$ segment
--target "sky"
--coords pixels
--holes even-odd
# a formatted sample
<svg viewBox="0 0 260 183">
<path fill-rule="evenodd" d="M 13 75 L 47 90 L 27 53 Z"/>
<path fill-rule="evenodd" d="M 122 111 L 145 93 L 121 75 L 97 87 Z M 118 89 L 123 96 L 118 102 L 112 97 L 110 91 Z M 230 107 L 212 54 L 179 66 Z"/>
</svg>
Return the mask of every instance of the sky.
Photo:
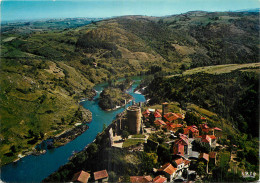
<svg viewBox="0 0 260 183">
<path fill-rule="evenodd" d="M 1 21 L 29 20 L 55 18 L 64 18 L 87 17 L 92 18 L 109 17 L 127 15 L 136 15 L 159 16 L 163 16 L 184 13 L 188 11 L 200 10 L 207 11 L 234 11 L 244 9 L 260 8 L 260 0 L 79 0 L 75 1 L 69 0 L 40 0 L 42 1 L 30 0 L 21 1 L 15 0 L 10 1 L 8 0 L 1 0 Z"/>
</svg>

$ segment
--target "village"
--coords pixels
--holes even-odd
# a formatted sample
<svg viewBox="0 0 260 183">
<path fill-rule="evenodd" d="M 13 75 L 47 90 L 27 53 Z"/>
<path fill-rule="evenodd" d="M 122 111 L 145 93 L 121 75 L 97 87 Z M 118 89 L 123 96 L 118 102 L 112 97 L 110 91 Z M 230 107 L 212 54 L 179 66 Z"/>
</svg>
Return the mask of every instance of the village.
<svg viewBox="0 0 260 183">
<path fill-rule="evenodd" d="M 166 102 L 162 104 L 161 109 L 143 108 L 141 103 L 128 107 L 125 113 L 118 117 L 108 128 L 109 146 L 113 148 L 122 148 L 126 149 L 130 152 L 136 151 L 157 152 L 158 158 L 163 162 L 159 168 L 153 167 L 153 172 L 149 175 L 131 175 L 129 181 L 132 182 L 156 182 L 160 183 L 167 182 L 194 182 L 212 174 L 212 169 L 217 165 L 228 163 L 234 161 L 236 148 L 234 147 L 232 152 L 228 154 L 223 153 L 223 149 L 228 148 L 217 143 L 222 137 L 222 129 L 219 127 L 207 125 L 207 118 L 203 116 L 199 116 L 200 122 L 198 125 L 192 125 L 188 126 L 185 120 L 185 114 L 182 110 L 178 113 L 169 112 L 169 103 Z M 101 170 L 97 172 L 93 172 L 92 180 L 96 182 L 108 182 L 108 174 L 107 170 Z M 88 182 L 88 180 L 91 176 L 91 174 L 82 170 L 74 174 L 72 181 L 83 182 Z M 159 154 L 161 144 L 163 144 L 170 148 L 170 154 L 163 152 Z M 247 176 L 255 176 L 255 174 L 246 172 Z M 229 171 L 238 171 L 238 169 L 233 169 Z"/>
</svg>

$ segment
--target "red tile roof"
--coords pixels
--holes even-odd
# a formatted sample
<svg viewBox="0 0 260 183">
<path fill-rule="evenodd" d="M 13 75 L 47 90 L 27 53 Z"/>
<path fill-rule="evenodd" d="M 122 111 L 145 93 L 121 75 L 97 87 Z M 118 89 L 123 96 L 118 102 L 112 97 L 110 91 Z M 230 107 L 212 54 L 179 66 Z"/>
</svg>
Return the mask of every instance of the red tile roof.
<svg viewBox="0 0 260 183">
<path fill-rule="evenodd" d="M 210 143 L 212 139 L 216 139 L 217 138 L 213 135 L 204 135 L 197 137 L 202 139 L 200 140 L 203 142 Z"/>
<path fill-rule="evenodd" d="M 140 182 L 144 182 L 144 183 L 148 182 L 152 182 L 152 177 L 150 176 L 130 176 L 130 182 L 135 183 Z"/>
<path fill-rule="evenodd" d="M 200 153 L 199 158 L 200 160 L 201 158 L 207 160 L 205 161 L 209 161 L 209 154 L 204 153 Z"/>
<path fill-rule="evenodd" d="M 149 174 L 149 176 L 144 176 L 145 179 L 149 182 L 153 181 L 152 180 L 152 178 Z"/>
<path fill-rule="evenodd" d="M 72 179 L 73 182 L 78 181 L 78 182 L 87 183 L 89 178 L 90 178 L 90 174 L 82 170 L 83 171 L 80 171 L 74 174 L 74 175 Z"/>
<path fill-rule="evenodd" d="M 213 135 L 208 135 L 211 139 L 215 139 L 217 138 Z"/>
<path fill-rule="evenodd" d="M 162 111 L 163 110 L 159 109 L 154 110 L 160 113 L 162 113 Z"/>
<path fill-rule="evenodd" d="M 170 112 L 164 115 L 164 116 L 167 120 L 171 122 L 180 118 L 180 119 L 184 119 L 183 115 L 179 113 L 174 113 Z"/>
<path fill-rule="evenodd" d="M 197 132 L 195 133 L 199 132 L 199 130 L 191 126 L 189 126 L 184 129 L 184 134 L 189 134 L 189 130 L 190 131 L 193 133 Z"/>
<path fill-rule="evenodd" d="M 168 122 L 167 121 L 165 126 L 163 127 L 168 129 L 166 130 L 176 130 L 174 129 L 179 128 L 183 126 L 182 124 L 175 124 Z"/>
<path fill-rule="evenodd" d="M 170 125 L 174 128 L 179 128 L 183 126 L 182 124 L 172 124 Z"/>
<path fill-rule="evenodd" d="M 178 118 L 184 119 L 184 116 L 183 115 L 179 113 L 174 113 L 176 114 Z"/>
<path fill-rule="evenodd" d="M 191 161 L 189 160 L 184 160 L 184 164 L 186 165 L 190 164 Z"/>
<path fill-rule="evenodd" d="M 208 129 L 209 127 L 208 128 L 207 124 L 202 124 L 200 125 L 201 129 Z"/>
<path fill-rule="evenodd" d="M 147 110 L 145 110 L 142 114 L 143 116 L 147 118 L 148 116 L 149 118 L 150 112 L 148 108 Z"/>
<path fill-rule="evenodd" d="M 158 120 L 160 119 L 156 120 L 155 119 L 154 123 L 159 126 L 163 125 L 167 125 L 166 124 L 163 120 Z"/>
<path fill-rule="evenodd" d="M 174 144 L 183 145 L 188 145 L 187 141 L 181 138 L 181 139 L 178 140 L 174 142 Z"/>
<path fill-rule="evenodd" d="M 108 174 L 106 170 L 104 170 L 100 171 L 94 172 L 94 179 L 97 180 L 105 178 L 109 177 L 108 176 Z"/>
<path fill-rule="evenodd" d="M 158 171 L 162 171 L 168 173 L 170 175 L 172 175 L 177 169 L 173 167 L 170 163 L 168 163 L 164 164 L 159 170 L 158 168 Z"/>
<path fill-rule="evenodd" d="M 160 113 L 157 111 L 155 111 L 154 116 L 155 118 L 159 118 L 162 117 Z"/>
<path fill-rule="evenodd" d="M 214 127 L 213 129 L 218 131 L 222 131 L 223 130 L 217 127 Z"/>
<path fill-rule="evenodd" d="M 174 160 L 177 165 L 177 166 L 185 162 L 182 160 L 184 159 L 180 158 L 175 160 Z"/>
<path fill-rule="evenodd" d="M 167 181 L 167 178 L 163 176 L 160 175 L 156 177 L 153 179 L 153 182 L 158 183 L 163 183 Z"/>
<path fill-rule="evenodd" d="M 148 109 L 146 110 L 142 113 L 143 115 L 146 114 L 150 114 L 150 111 Z"/>
<path fill-rule="evenodd" d="M 206 120 L 206 118 L 205 117 L 201 117 L 202 120 Z"/>
<path fill-rule="evenodd" d="M 216 158 L 216 154 L 218 153 L 215 152 L 210 152 L 209 154 L 209 158 L 214 158 L 215 159 Z"/>
</svg>

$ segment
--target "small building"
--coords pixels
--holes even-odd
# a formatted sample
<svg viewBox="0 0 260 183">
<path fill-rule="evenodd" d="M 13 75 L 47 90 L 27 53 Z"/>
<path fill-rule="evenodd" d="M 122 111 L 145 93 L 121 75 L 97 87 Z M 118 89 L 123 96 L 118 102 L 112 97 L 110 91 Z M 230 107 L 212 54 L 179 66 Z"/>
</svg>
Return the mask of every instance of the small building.
<svg viewBox="0 0 260 183">
<path fill-rule="evenodd" d="M 167 178 L 161 175 L 159 175 L 153 179 L 152 182 L 157 183 L 166 183 L 167 182 Z"/>
<path fill-rule="evenodd" d="M 165 119 L 170 122 L 175 122 L 173 121 L 179 122 L 183 120 L 184 119 L 184 115 L 179 113 L 175 113 L 169 112 L 170 113 L 166 113 L 164 116 Z"/>
<path fill-rule="evenodd" d="M 158 172 L 162 172 L 166 178 L 167 178 L 168 182 L 172 182 L 173 179 L 175 175 L 177 168 L 175 168 L 171 165 L 173 164 L 167 163 L 165 164 L 159 169 L 158 168 Z"/>
<path fill-rule="evenodd" d="M 184 162 L 183 158 L 179 158 L 173 161 L 175 162 L 177 167 L 176 166 L 178 173 L 180 170 L 181 172 L 184 167 Z"/>
<path fill-rule="evenodd" d="M 184 134 L 186 135 L 190 138 L 194 138 L 198 136 L 199 136 L 199 131 L 195 125 L 191 126 L 189 126 L 184 129 Z"/>
<path fill-rule="evenodd" d="M 144 183 L 148 182 L 146 183 L 151 182 L 153 181 L 151 180 L 153 180 L 151 176 L 150 175 L 148 176 L 130 176 L 130 182 L 133 183 L 140 183 L 140 182 Z"/>
<path fill-rule="evenodd" d="M 215 127 L 213 128 L 214 132 L 213 130 L 213 135 L 215 135 L 217 139 L 220 138 L 221 138 L 222 134 L 222 129 L 218 128 L 219 127 Z"/>
<path fill-rule="evenodd" d="M 109 178 L 107 171 L 108 170 L 104 170 L 100 171 L 94 172 L 94 177 L 95 183 L 102 182 L 108 182 L 108 176 Z"/>
<path fill-rule="evenodd" d="M 213 135 L 213 128 L 210 128 L 207 124 L 206 122 L 205 124 L 201 124 L 200 127 L 201 130 L 203 134 L 212 135 Z"/>
<path fill-rule="evenodd" d="M 87 183 L 89 178 L 90 178 L 90 174 L 82 170 L 74 174 L 73 179 L 72 177 L 72 182 L 76 182 Z"/>
<path fill-rule="evenodd" d="M 162 118 L 162 116 L 160 112 L 156 110 L 155 110 L 154 114 L 155 120 L 161 120 Z"/>
<path fill-rule="evenodd" d="M 201 135 L 203 136 L 198 136 L 197 138 L 200 142 L 204 142 L 209 144 L 211 146 L 209 147 L 215 148 L 216 146 L 216 137 L 213 135 Z"/>
<path fill-rule="evenodd" d="M 173 145 L 173 154 L 175 155 L 179 155 L 183 156 L 188 154 L 189 153 L 188 149 L 190 144 L 189 145 L 189 141 L 186 135 L 182 134 L 179 134 L 180 138 L 180 139 L 175 141 Z"/>
</svg>

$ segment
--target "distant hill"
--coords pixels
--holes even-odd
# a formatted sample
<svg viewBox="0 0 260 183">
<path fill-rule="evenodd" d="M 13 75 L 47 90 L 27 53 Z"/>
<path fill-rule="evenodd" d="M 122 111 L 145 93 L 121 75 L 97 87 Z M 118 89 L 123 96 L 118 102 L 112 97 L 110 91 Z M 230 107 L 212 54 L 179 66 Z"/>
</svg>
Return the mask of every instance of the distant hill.
<svg viewBox="0 0 260 183">
<path fill-rule="evenodd" d="M 260 10 L 260 8 L 256 8 L 254 9 L 245 9 L 234 11 L 237 12 L 259 12 Z"/>
</svg>

